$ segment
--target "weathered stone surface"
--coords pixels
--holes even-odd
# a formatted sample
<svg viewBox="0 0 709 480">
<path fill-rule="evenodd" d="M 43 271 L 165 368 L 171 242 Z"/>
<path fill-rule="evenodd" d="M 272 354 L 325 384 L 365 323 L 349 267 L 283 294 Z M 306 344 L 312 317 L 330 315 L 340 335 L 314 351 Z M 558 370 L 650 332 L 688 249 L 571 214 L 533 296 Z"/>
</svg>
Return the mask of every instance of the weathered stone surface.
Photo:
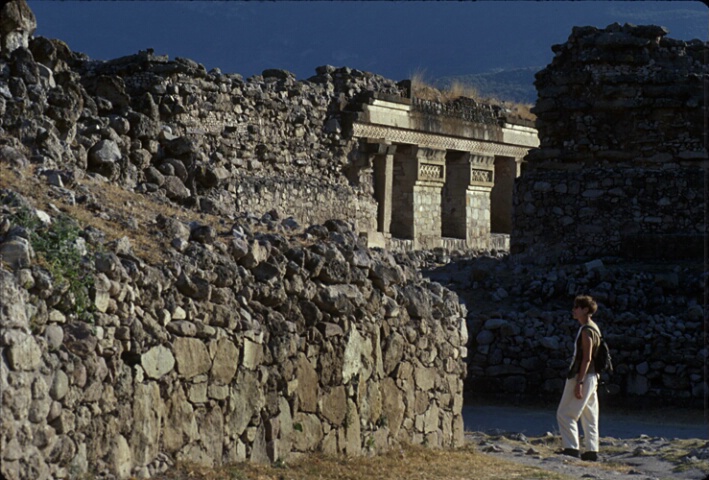
<svg viewBox="0 0 709 480">
<path fill-rule="evenodd" d="M 28 38 L 33 35 L 37 26 L 36 17 L 24 0 L 12 0 L 4 3 L 0 7 L 0 53 L 4 54 L 8 54 L 19 48 L 28 48 Z"/>
<path fill-rule="evenodd" d="M 158 384 L 150 383 L 137 385 L 134 391 L 133 412 L 130 445 L 133 460 L 136 465 L 145 465 L 154 459 L 158 454 L 164 406 L 160 394 Z"/>
<path fill-rule="evenodd" d="M 390 429 L 392 436 L 396 437 L 404 417 L 404 408 L 403 397 L 395 382 L 392 378 L 388 377 L 381 383 L 382 397 L 382 415 L 386 418 L 388 427 Z"/>
<path fill-rule="evenodd" d="M 364 378 L 368 378 L 371 373 L 372 365 L 363 363 L 363 358 L 371 358 L 372 350 L 372 344 L 360 335 L 356 328 L 352 328 L 350 332 L 345 350 L 342 371 L 343 382 L 347 383 L 353 376 L 358 375 Z"/>
<path fill-rule="evenodd" d="M 21 268 L 30 265 L 33 254 L 32 248 L 29 242 L 23 238 L 14 238 L 0 243 L 0 260 L 1 260 L 9 265 L 13 268 Z"/>
<path fill-rule="evenodd" d="M 298 451 L 304 452 L 316 449 L 322 440 L 324 435 L 321 423 L 316 415 L 299 412 L 293 416 L 294 427 L 293 436 L 293 447 Z"/>
<path fill-rule="evenodd" d="M 344 386 L 340 386 L 333 389 L 322 397 L 320 409 L 323 415 L 329 422 L 335 426 L 340 426 L 342 425 L 347 413 L 347 400 Z"/>
<path fill-rule="evenodd" d="M 254 414 L 258 413 L 265 403 L 263 392 L 254 373 L 246 370 L 239 370 L 236 377 L 236 381 L 229 399 L 229 409 L 226 417 L 225 430 L 232 435 L 239 436 L 244 432 Z"/>
<path fill-rule="evenodd" d="M 260 365 L 263 353 L 263 348 L 261 344 L 253 341 L 245 337 L 243 347 L 243 365 L 247 368 L 254 370 Z"/>
<path fill-rule="evenodd" d="M 175 359 L 170 349 L 163 346 L 158 346 L 153 348 L 141 356 L 141 364 L 148 377 L 155 379 L 159 379 L 164 375 L 172 371 L 175 365 Z"/>
<path fill-rule="evenodd" d="M 163 430 L 163 444 L 165 449 L 170 453 L 175 452 L 182 448 L 185 443 L 198 439 L 198 430 L 193 407 L 187 400 L 182 388 L 178 388 L 172 398 L 167 401 L 166 405 L 165 424 Z"/>
<path fill-rule="evenodd" d="M 210 357 L 206 345 L 200 340 L 193 338 L 187 338 L 177 337 L 174 342 L 173 350 L 178 372 L 181 376 L 188 379 L 208 372 L 211 366 Z"/>
<path fill-rule="evenodd" d="M 298 358 L 296 368 L 297 387 L 296 392 L 299 402 L 301 410 L 305 412 L 315 412 L 317 408 L 317 401 L 319 394 L 319 385 L 317 373 L 309 360 L 302 353 Z"/>
<path fill-rule="evenodd" d="M 230 341 L 226 339 L 221 339 L 218 343 L 210 374 L 212 382 L 223 385 L 228 385 L 235 376 L 239 363 L 239 352 L 236 346 Z"/>
<path fill-rule="evenodd" d="M 41 350 L 34 338 L 30 335 L 23 334 L 17 339 L 13 345 L 9 346 L 6 353 L 9 366 L 12 370 L 23 371 L 33 371 L 39 367 L 41 360 Z"/>
</svg>

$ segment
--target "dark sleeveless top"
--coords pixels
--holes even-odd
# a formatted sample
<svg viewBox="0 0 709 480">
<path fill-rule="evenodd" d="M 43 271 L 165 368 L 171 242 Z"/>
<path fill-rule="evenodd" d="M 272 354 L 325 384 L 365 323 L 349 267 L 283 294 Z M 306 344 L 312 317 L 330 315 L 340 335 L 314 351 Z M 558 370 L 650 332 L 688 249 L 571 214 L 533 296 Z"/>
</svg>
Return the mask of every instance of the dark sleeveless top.
<svg viewBox="0 0 709 480">
<path fill-rule="evenodd" d="M 591 335 L 592 347 L 591 358 L 593 358 L 600 344 L 601 333 L 597 324 L 590 319 L 589 323 L 581 327 L 582 332 L 578 337 L 576 344 L 576 353 L 573 359 L 568 372 L 567 378 L 572 378 L 578 374 L 580 370 L 580 366 L 583 355 L 582 337 L 585 332 Z M 592 360 L 587 373 L 595 373 L 594 363 Z"/>
</svg>

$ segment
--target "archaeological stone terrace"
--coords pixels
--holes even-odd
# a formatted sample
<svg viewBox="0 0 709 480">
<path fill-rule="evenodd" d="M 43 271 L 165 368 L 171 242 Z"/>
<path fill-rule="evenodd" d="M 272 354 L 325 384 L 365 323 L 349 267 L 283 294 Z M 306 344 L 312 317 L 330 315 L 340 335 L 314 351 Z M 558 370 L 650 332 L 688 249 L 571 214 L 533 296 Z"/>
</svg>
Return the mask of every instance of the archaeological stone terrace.
<svg viewBox="0 0 709 480">
<path fill-rule="evenodd" d="M 707 74 L 699 62 L 707 46 L 670 40 L 659 27 L 612 26 L 605 30 L 576 28 L 551 65 L 538 76 L 537 128 L 502 108 L 463 98 L 444 104 L 415 97 L 410 84 L 343 67 L 322 66 L 305 82 L 280 69 L 246 79 L 148 50 L 110 61 L 94 61 L 60 41 L 33 36 L 37 21 L 24 0 L 0 2 L 0 474 L 4 479 L 149 478 L 180 461 L 215 466 L 244 461 L 277 462 L 315 452 L 354 455 L 382 452 L 403 442 L 448 448 L 463 444 L 463 387 L 517 394 L 556 390 L 565 356 L 567 310 L 535 311 L 525 305 L 587 291 L 599 296 L 613 325 L 620 373 L 613 381 L 623 394 L 698 399 L 708 390 L 702 373 L 707 351 L 700 338 L 702 281 L 677 269 L 665 275 L 610 273 L 611 259 L 666 237 L 687 236 L 689 245 L 703 230 L 703 200 L 696 183 L 707 157 L 695 123 L 703 106 L 695 90 Z M 508 284 L 495 277 L 503 265 L 490 255 L 456 264 L 465 278 L 434 281 L 420 269 L 433 256 L 439 264 L 446 251 L 505 251 L 509 246 L 520 259 Z M 483 287 L 493 289 L 493 303 L 511 294 L 523 301 L 524 312 L 477 312 L 482 306 L 462 299 Z M 630 312 L 610 315 L 629 306 L 656 309 L 650 323 Z M 659 358 L 650 345 L 654 335 L 675 355 Z M 576 265 L 532 268 L 571 258 Z M 614 104 L 628 116 L 607 113 Z"/>
</svg>

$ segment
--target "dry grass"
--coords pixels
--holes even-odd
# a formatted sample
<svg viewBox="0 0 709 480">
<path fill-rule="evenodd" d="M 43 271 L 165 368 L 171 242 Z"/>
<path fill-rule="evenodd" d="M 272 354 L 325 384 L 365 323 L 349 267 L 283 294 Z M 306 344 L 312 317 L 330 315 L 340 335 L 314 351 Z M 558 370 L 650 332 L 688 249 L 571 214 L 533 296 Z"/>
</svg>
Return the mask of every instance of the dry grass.
<svg viewBox="0 0 709 480">
<path fill-rule="evenodd" d="M 462 97 L 471 98 L 477 101 L 484 102 L 479 93 L 473 86 L 471 86 L 455 80 L 446 90 L 441 90 L 431 85 L 425 78 L 425 72 L 419 71 L 411 76 L 412 95 L 418 98 L 442 103 L 446 103 Z"/>
<path fill-rule="evenodd" d="M 256 465 L 247 463 L 216 469 L 193 467 L 184 464 L 166 474 L 155 478 L 159 480 L 215 480 L 219 479 L 242 480 L 370 480 L 375 479 L 398 480 L 505 480 L 513 479 L 570 480 L 571 477 L 511 462 L 501 460 L 475 452 L 472 446 L 451 450 L 439 450 L 410 446 L 378 456 L 349 458 L 341 456 L 309 455 L 298 460 L 277 466 Z"/>
<path fill-rule="evenodd" d="M 129 239 L 135 255 L 151 264 L 162 263 L 164 249 L 169 248 L 168 242 L 172 239 L 162 238 L 157 234 L 155 219 L 160 214 L 188 223 L 198 218 L 202 224 L 209 224 L 216 228 L 220 225 L 220 219 L 214 216 L 199 214 L 180 208 L 169 202 L 131 192 L 109 182 L 104 182 L 88 177 L 78 180 L 71 190 L 90 192 L 90 202 L 72 204 L 47 185 L 43 178 L 36 176 L 34 164 L 22 170 L 11 167 L 6 163 L 0 162 L 0 188 L 12 190 L 22 195 L 36 208 L 49 212 L 58 210 L 73 218 L 81 228 L 92 227 L 103 232 L 108 242 L 125 237 Z"/>
<path fill-rule="evenodd" d="M 411 75 L 411 81 L 412 95 L 417 98 L 443 103 L 447 103 L 462 97 L 470 98 L 480 103 L 498 105 L 500 105 L 507 109 L 513 115 L 533 122 L 537 117 L 530 111 L 534 104 L 510 102 L 494 98 L 483 97 L 475 87 L 455 79 L 448 88 L 442 90 L 432 86 L 430 82 L 426 80 L 426 74 L 422 71 L 417 71 Z"/>
</svg>

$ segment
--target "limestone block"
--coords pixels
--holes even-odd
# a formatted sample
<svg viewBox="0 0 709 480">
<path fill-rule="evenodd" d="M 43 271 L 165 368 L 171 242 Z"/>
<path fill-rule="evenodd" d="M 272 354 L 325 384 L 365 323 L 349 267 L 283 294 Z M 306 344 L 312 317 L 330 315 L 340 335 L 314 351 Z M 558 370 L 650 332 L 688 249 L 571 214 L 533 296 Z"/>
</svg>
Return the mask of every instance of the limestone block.
<svg viewBox="0 0 709 480">
<path fill-rule="evenodd" d="M 198 418 L 197 422 L 199 426 L 199 437 L 206 453 L 210 460 L 209 464 L 213 466 L 218 466 L 222 463 L 224 428 L 224 419 L 220 408 L 212 408 L 207 411 L 202 418 Z"/>
<path fill-rule="evenodd" d="M 361 425 L 360 416 L 355 402 L 348 398 L 348 406 L 345 431 L 345 444 L 342 448 L 344 454 L 356 456 L 361 454 L 362 445 L 361 436 Z"/>
<path fill-rule="evenodd" d="M 7 359 L 11 369 L 17 371 L 31 371 L 37 369 L 41 362 L 41 350 L 32 336 L 27 334 L 21 333 L 14 344 L 7 349 Z"/>
<path fill-rule="evenodd" d="M 216 350 L 210 373 L 211 381 L 219 385 L 228 385 L 235 375 L 238 366 L 239 354 L 238 348 L 229 339 L 220 339 L 217 344 Z"/>
<path fill-rule="evenodd" d="M 293 421 L 289 404 L 287 399 L 281 396 L 278 401 L 279 407 L 279 413 L 276 418 L 279 428 L 278 434 L 279 442 L 280 458 L 286 459 L 288 454 L 290 451 L 292 446 L 293 426 Z"/>
<path fill-rule="evenodd" d="M 51 405 L 51 401 L 48 399 L 36 399 L 31 402 L 29 410 L 28 415 L 30 422 L 35 423 L 40 423 L 46 420 L 50 410 Z"/>
<path fill-rule="evenodd" d="M 193 404 L 203 404 L 207 402 L 207 396 L 208 386 L 207 382 L 197 382 L 189 385 L 188 390 L 188 397 L 189 401 Z"/>
<path fill-rule="evenodd" d="M 207 392 L 208 399 L 220 400 L 224 400 L 229 397 L 230 390 L 228 385 L 219 385 L 209 384 Z"/>
<path fill-rule="evenodd" d="M 198 430 L 193 407 L 187 400 L 182 388 L 178 387 L 172 397 L 166 402 L 166 414 L 162 440 L 164 448 L 170 453 L 175 452 L 184 446 L 185 442 L 194 441 L 198 436 Z"/>
<path fill-rule="evenodd" d="M 384 373 L 388 376 L 398 365 L 403 357 L 405 345 L 406 342 L 403 336 L 395 332 L 388 337 L 385 348 L 383 353 L 384 357 L 383 365 Z"/>
<path fill-rule="evenodd" d="M 259 413 L 265 404 L 265 399 L 263 390 L 260 386 L 256 373 L 241 368 L 237 374 L 233 389 L 230 395 L 228 405 L 225 428 L 228 434 L 234 437 L 238 437 L 242 435 L 254 415 Z"/>
<path fill-rule="evenodd" d="M 323 429 L 319 419 L 316 415 L 301 412 L 297 412 L 294 416 L 293 447 L 298 451 L 304 452 L 311 451 L 318 447 L 324 436 Z"/>
<path fill-rule="evenodd" d="M 372 350 L 372 344 L 359 334 L 356 328 L 352 326 L 345 349 L 342 371 L 342 377 L 345 384 L 349 382 L 354 375 L 359 375 L 361 380 L 367 379 L 371 374 L 371 365 L 367 365 L 363 362 L 363 358 L 371 358 Z"/>
<path fill-rule="evenodd" d="M 173 321 L 169 322 L 166 327 L 168 331 L 177 335 L 188 337 L 193 337 L 197 335 L 199 329 L 196 324 L 190 321 L 186 320 L 176 320 L 175 321 L 173 317 Z"/>
<path fill-rule="evenodd" d="M 299 401 L 300 410 L 313 413 L 317 410 L 317 402 L 319 391 L 319 386 L 318 375 L 310 362 L 302 353 L 298 358 L 296 365 L 296 377 L 298 380 L 298 384 L 296 388 L 296 394 Z"/>
<path fill-rule="evenodd" d="M 130 444 L 134 461 L 138 465 L 145 465 L 154 460 L 159 451 L 159 444 L 164 407 L 160 394 L 160 389 L 156 382 L 135 385 L 134 391 L 132 429 Z"/>
<path fill-rule="evenodd" d="M 0 10 L 0 52 L 6 55 L 19 48 L 27 48 L 29 43 L 29 37 L 33 35 L 37 26 L 36 18 L 30 7 L 23 1 L 12 1 L 8 2 L 4 2 Z"/>
<path fill-rule="evenodd" d="M 429 368 L 418 366 L 414 369 L 414 377 L 417 388 L 424 391 L 428 391 L 432 389 L 435 385 L 436 379 L 438 375 L 438 371 L 434 368 Z"/>
<path fill-rule="evenodd" d="M 328 432 L 324 437 L 322 441 L 321 451 L 326 455 L 332 456 L 338 454 L 338 434 L 339 430 L 333 429 Z"/>
<path fill-rule="evenodd" d="M 180 306 L 176 306 L 172 312 L 170 313 L 172 321 L 173 320 L 186 320 L 187 318 L 187 314 L 185 310 Z"/>
<path fill-rule="evenodd" d="M 247 368 L 254 370 L 260 365 L 262 360 L 263 354 L 263 348 L 261 344 L 253 342 L 247 338 L 244 338 L 242 364 Z"/>
<path fill-rule="evenodd" d="M 390 432 L 392 436 L 394 436 L 387 427 L 383 427 L 374 431 L 370 438 L 369 442 L 371 442 L 370 447 L 375 453 L 379 454 L 384 452 L 388 450 L 389 444 L 389 438 Z"/>
<path fill-rule="evenodd" d="M 320 410 L 322 414 L 332 425 L 339 426 L 343 424 L 347 413 L 347 400 L 344 386 L 337 386 L 323 396 L 321 401 Z"/>
<path fill-rule="evenodd" d="M 269 464 L 271 461 L 268 450 L 268 443 L 266 440 L 266 429 L 263 423 L 258 428 L 252 446 L 250 460 L 255 463 L 265 464 Z"/>
<path fill-rule="evenodd" d="M 51 324 L 46 327 L 44 335 L 50 350 L 56 350 L 60 348 L 63 342 L 64 336 L 64 332 L 61 326 L 55 324 Z"/>
<path fill-rule="evenodd" d="M 0 244 L 0 260 L 15 269 L 29 266 L 33 255 L 33 250 L 28 240 L 18 237 L 6 241 Z"/>
<path fill-rule="evenodd" d="M 175 359 L 171 351 L 166 347 L 160 345 L 152 348 L 147 352 L 141 356 L 141 364 L 145 372 L 149 378 L 159 379 L 171 371 L 175 365 Z"/>
<path fill-rule="evenodd" d="M 412 406 L 410 406 L 413 415 L 420 415 L 424 413 L 429 407 L 431 400 L 428 393 L 424 392 L 420 390 L 416 390 L 414 394 L 414 401 Z"/>
<path fill-rule="evenodd" d="M 404 405 L 402 393 L 392 378 L 388 377 L 382 381 L 382 397 L 383 401 L 382 408 L 382 414 L 386 419 L 387 424 L 393 436 L 397 435 L 404 417 L 405 406 Z"/>
<path fill-rule="evenodd" d="M 75 431 L 76 417 L 73 412 L 66 409 L 63 409 L 58 417 L 52 422 L 52 426 L 58 433 L 63 435 Z"/>
<path fill-rule="evenodd" d="M 360 416 L 365 423 L 375 423 L 380 420 L 382 413 L 382 398 L 380 384 L 379 382 L 370 381 L 365 383 L 360 383 L 359 390 L 359 394 Z"/>
<path fill-rule="evenodd" d="M 269 246 L 259 241 L 250 241 L 248 247 L 248 252 L 238 260 L 245 267 L 250 269 L 256 267 L 260 263 L 268 259 L 268 256 L 270 252 Z"/>
<path fill-rule="evenodd" d="M 199 444 L 191 444 L 182 449 L 176 456 L 176 460 L 179 462 L 191 463 L 197 465 L 210 468 L 214 467 L 214 460 L 205 449 L 203 445 Z"/>
<path fill-rule="evenodd" d="M 177 365 L 177 369 L 180 376 L 188 379 L 198 375 L 207 373 L 211 367 L 211 363 L 207 348 L 203 341 L 193 338 L 179 337 L 175 339 L 173 347 L 174 355 Z"/>
</svg>

